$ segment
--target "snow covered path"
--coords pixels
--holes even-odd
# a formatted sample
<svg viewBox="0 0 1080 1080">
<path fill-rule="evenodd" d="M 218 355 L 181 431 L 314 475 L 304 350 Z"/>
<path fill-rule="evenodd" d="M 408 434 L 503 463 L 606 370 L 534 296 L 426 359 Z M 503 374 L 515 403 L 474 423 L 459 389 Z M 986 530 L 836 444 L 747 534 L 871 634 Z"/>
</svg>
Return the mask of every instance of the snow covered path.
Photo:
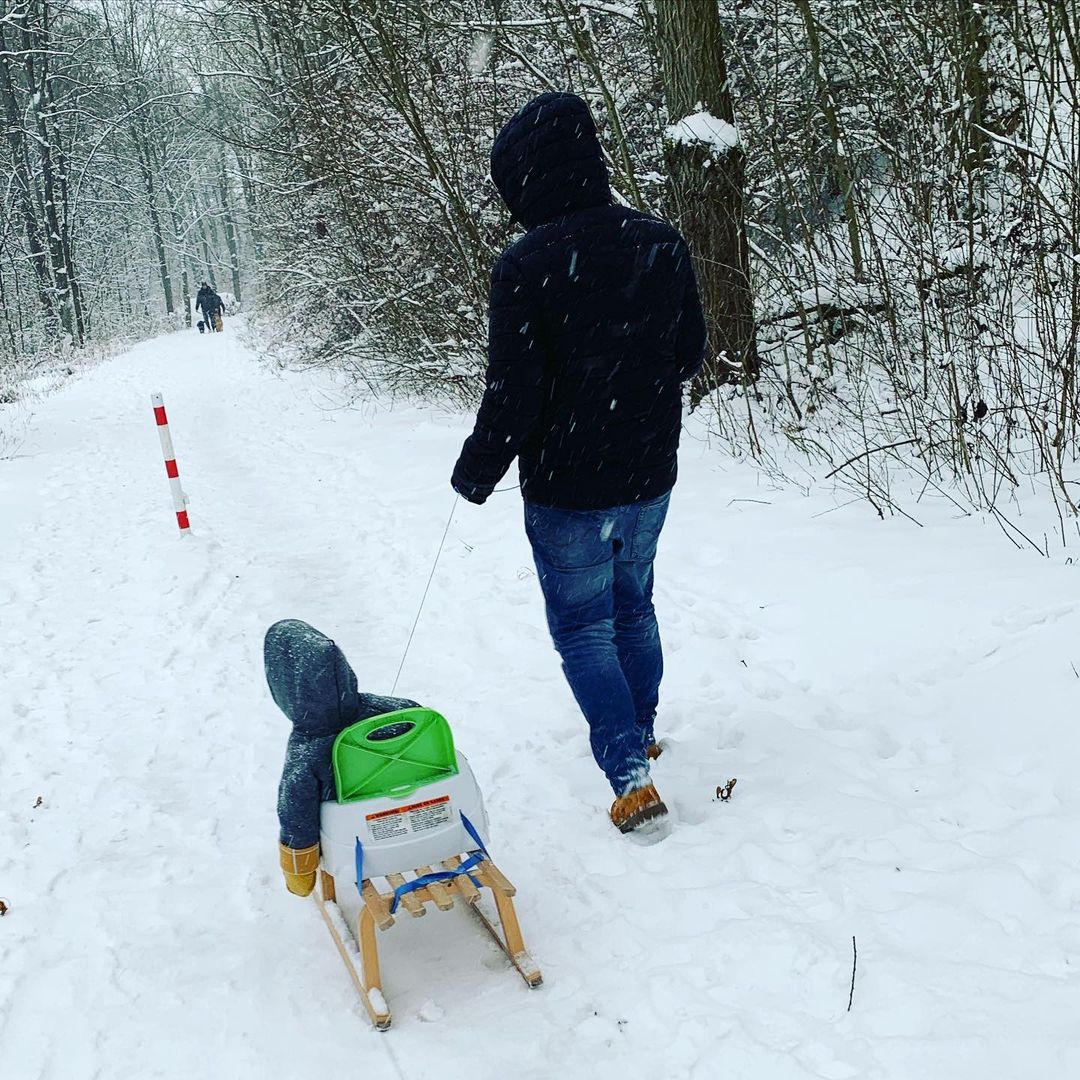
<svg viewBox="0 0 1080 1080">
<path fill-rule="evenodd" d="M 485 790 L 496 858 L 519 888 L 519 917 L 546 984 L 531 993 L 460 911 L 400 922 L 381 941 L 394 1030 L 372 1033 L 313 905 L 286 894 L 276 864 L 275 791 L 288 724 L 270 702 L 261 671 L 261 634 L 275 618 L 302 617 L 339 640 L 367 689 L 388 692 L 452 501 L 447 479 L 468 419 L 423 410 L 338 409 L 341 395 L 325 375 L 273 375 L 236 340 L 185 333 L 154 340 L 81 377 L 41 404 L 18 458 L 0 462 L 0 894 L 11 906 L 0 924 L 0 1075 L 7 1079 L 423 1077 L 749 1078 L 753 1080 L 1080 1077 L 1080 675 L 1080 569 L 1012 549 L 995 528 L 928 506 L 921 530 L 902 518 L 879 522 L 858 505 L 838 510 L 832 494 L 773 488 L 690 437 L 658 565 L 658 602 L 669 661 L 658 728 L 670 743 L 654 774 L 677 819 L 671 836 L 651 847 L 615 835 L 605 817 L 608 796 L 549 643 L 515 492 L 458 511 L 398 690 L 446 713 Z M 164 392 L 196 536 L 177 539 L 148 400 Z M 847 1011 L 854 934 L 860 954 L 853 1006 Z M 738 775 L 733 802 L 714 802 L 715 787 Z"/>
</svg>

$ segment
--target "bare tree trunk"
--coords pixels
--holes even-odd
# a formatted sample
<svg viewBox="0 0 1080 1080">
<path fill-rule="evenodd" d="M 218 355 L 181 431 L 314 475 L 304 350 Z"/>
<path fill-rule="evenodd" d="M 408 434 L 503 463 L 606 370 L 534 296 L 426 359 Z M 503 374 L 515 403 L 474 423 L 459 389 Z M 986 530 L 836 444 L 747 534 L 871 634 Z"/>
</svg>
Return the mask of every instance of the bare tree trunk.
<svg viewBox="0 0 1080 1080">
<path fill-rule="evenodd" d="M 233 296 L 237 305 L 242 301 L 241 290 L 238 242 L 228 190 L 228 177 L 223 154 L 220 164 L 219 188 L 223 219 L 223 229 L 229 254 Z"/>
<path fill-rule="evenodd" d="M 169 269 L 162 225 L 157 200 L 157 181 L 155 176 L 151 140 L 144 111 L 146 104 L 146 90 L 140 82 L 133 81 L 133 101 L 126 85 L 120 85 L 119 95 L 133 120 L 128 133 L 133 147 L 146 197 L 146 206 L 167 313 L 171 315 L 174 311 L 173 289 Z M 134 21 L 129 18 L 114 27 L 107 0 L 101 0 L 103 20 L 107 29 L 109 44 L 117 71 L 123 78 L 140 71 L 135 42 L 137 31 Z"/>
<path fill-rule="evenodd" d="M 847 225 L 854 276 L 859 282 L 864 279 L 862 247 L 854 191 L 854 177 L 851 160 L 844 142 L 832 90 L 832 84 L 823 66 L 818 29 L 808 0 L 796 0 L 806 28 L 810 57 L 822 113 L 827 125 L 831 145 L 834 174 L 834 186 L 842 198 Z"/>
<path fill-rule="evenodd" d="M 255 266 L 260 265 L 263 257 L 261 237 L 256 227 L 258 216 L 258 205 L 255 185 L 252 178 L 252 169 L 250 161 L 246 158 L 241 158 L 239 151 L 234 149 L 244 202 L 248 232 L 251 239 Z"/>
<path fill-rule="evenodd" d="M 148 148 L 148 137 L 141 117 L 136 119 L 131 132 L 136 151 L 136 156 L 145 189 L 149 221 L 166 307 L 166 312 L 170 315 L 174 313 L 174 302 L 172 281 L 168 264 L 163 231 L 157 197 L 157 186 Z"/>
<path fill-rule="evenodd" d="M 960 87 L 960 97 L 964 107 L 957 112 L 967 120 L 959 136 L 963 167 L 969 175 L 984 165 L 988 157 L 989 141 L 984 131 L 989 92 L 986 64 L 989 41 L 981 5 L 971 0 L 957 0 L 957 18 L 962 50 Z"/>
<path fill-rule="evenodd" d="M 204 221 L 200 220 L 198 228 L 200 245 L 202 253 L 203 269 L 204 278 L 212 287 L 216 288 L 215 274 L 214 270 L 215 264 L 210 242 L 207 238 L 207 232 Z"/>
<path fill-rule="evenodd" d="M 85 327 L 74 274 L 71 244 L 66 222 L 66 210 L 63 206 L 64 170 L 62 153 L 55 132 L 49 125 L 53 103 L 49 75 L 49 57 L 52 46 L 49 3 L 45 5 L 24 22 L 22 32 L 24 53 L 23 60 L 28 87 L 31 91 L 30 108 L 36 127 L 38 154 L 43 186 L 45 216 L 58 305 L 63 328 L 76 344 L 82 345 L 85 338 Z"/>
<path fill-rule="evenodd" d="M 9 57 L 12 53 L 5 37 L 4 22 L 0 22 L 0 93 L 3 99 L 6 123 L 6 135 L 11 156 L 13 198 L 18 207 L 23 223 L 42 307 L 48 317 L 55 317 L 55 291 L 45 245 L 45 230 L 42 223 L 43 213 L 39 213 L 40 196 L 36 189 L 28 156 L 26 135 L 19 113 L 20 106 L 16 94 L 16 78 Z"/>
<path fill-rule="evenodd" d="M 9 306 L 10 302 L 5 284 L 2 266 L 0 266 L 0 310 L 4 315 L 4 324 L 10 344 L 10 356 L 17 356 L 19 351 L 19 343 L 15 332 L 16 320 L 18 313 L 18 304 L 17 299 L 13 305 Z M 14 284 L 17 286 L 17 279 Z"/>
<path fill-rule="evenodd" d="M 671 127 L 664 142 L 678 225 L 691 246 L 711 343 L 705 369 L 694 391 L 695 401 L 722 383 L 741 378 L 750 382 L 758 376 L 758 363 L 744 214 L 745 155 L 734 131 L 734 115 L 728 87 L 721 23 L 716 0 L 656 0 L 656 36 Z M 704 111 L 701 124 L 680 125 L 680 121 Z"/>
<path fill-rule="evenodd" d="M 179 261 L 185 325 L 190 327 L 192 323 L 191 292 L 184 236 L 175 198 L 166 180 L 166 193 L 169 200 L 170 216 L 176 252 L 176 257 Z"/>
</svg>

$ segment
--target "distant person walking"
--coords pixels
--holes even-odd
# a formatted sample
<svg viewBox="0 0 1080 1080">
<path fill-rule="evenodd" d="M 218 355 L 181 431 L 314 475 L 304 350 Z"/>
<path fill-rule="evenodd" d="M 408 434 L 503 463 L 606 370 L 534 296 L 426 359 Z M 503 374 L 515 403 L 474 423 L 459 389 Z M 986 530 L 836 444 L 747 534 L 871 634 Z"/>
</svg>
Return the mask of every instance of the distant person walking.
<svg viewBox="0 0 1080 1080">
<path fill-rule="evenodd" d="M 221 317 L 225 311 L 225 306 L 221 298 L 208 283 L 203 282 L 197 295 L 196 302 L 196 311 L 202 311 L 207 327 L 219 332 L 222 330 L 222 321 Z"/>
<path fill-rule="evenodd" d="M 548 625 L 570 687 L 588 723 L 593 754 L 615 792 L 609 818 L 624 833 L 668 812 L 650 779 L 649 761 L 661 753 L 653 732 L 664 660 L 653 605 L 653 562 L 676 476 L 682 405 L 681 384 L 700 370 L 706 341 L 704 320 L 687 246 L 677 231 L 657 218 L 614 204 L 595 126 L 586 102 L 572 94 L 548 93 L 529 102 L 501 129 L 491 152 L 491 175 L 511 214 L 528 232 L 503 252 L 493 271 L 490 297 L 487 383 L 474 427 L 453 470 L 452 485 L 462 497 L 481 505 L 517 457 L 526 525 L 546 606 Z"/>
<path fill-rule="evenodd" d="M 202 313 L 204 320 L 209 321 L 206 309 L 210 297 L 214 295 L 214 291 L 208 283 L 203 281 L 196 296 L 195 309 L 197 313 Z"/>
</svg>

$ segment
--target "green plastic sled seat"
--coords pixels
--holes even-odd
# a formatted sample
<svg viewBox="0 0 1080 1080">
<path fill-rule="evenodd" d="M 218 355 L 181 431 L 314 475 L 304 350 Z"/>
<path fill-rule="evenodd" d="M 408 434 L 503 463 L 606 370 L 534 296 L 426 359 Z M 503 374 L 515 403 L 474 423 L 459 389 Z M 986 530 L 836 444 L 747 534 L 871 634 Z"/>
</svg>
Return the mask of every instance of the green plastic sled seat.
<svg viewBox="0 0 1080 1080">
<path fill-rule="evenodd" d="M 457 774 L 458 770 L 452 734 L 447 720 L 434 710 L 416 707 L 384 714 L 356 723 L 338 734 L 333 746 L 332 759 L 338 802 L 347 803 L 376 798 L 408 795 L 420 787 Z"/>
</svg>

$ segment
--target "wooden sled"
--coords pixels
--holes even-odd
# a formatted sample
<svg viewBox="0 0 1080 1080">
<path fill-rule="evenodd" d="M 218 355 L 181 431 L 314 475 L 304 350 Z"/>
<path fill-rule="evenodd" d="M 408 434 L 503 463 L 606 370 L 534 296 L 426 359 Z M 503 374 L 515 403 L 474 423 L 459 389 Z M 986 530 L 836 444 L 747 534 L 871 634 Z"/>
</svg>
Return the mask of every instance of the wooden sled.
<svg viewBox="0 0 1080 1080">
<path fill-rule="evenodd" d="M 385 931 L 394 924 L 395 917 L 390 910 L 395 890 L 407 882 L 403 874 L 390 874 L 384 879 L 391 890 L 387 893 L 380 892 L 371 879 L 363 879 L 361 891 L 362 901 L 356 935 L 357 949 L 336 901 L 336 887 L 334 877 L 325 870 L 320 870 L 321 892 L 314 895 L 336 946 L 373 1024 L 381 1032 L 390 1028 L 392 1017 L 382 991 L 380 966 L 375 930 Z M 516 889 L 489 859 L 485 858 L 470 871 L 472 877 L 492 891 L 502 933 L 477 904 L 482 894 L 469 876 L 461 875 L 446 881 L 431 883 L 401 896 L 399 912 L 403 909 L 413 918 L 425 916 L 429 902 L 442 911 L 453 909 L 456 899 L 465 903 L 500 947 L 531 989 L 542 985 L 541 972 L 525 949 L 513 901 Z M 461 863 L 460 857 L 443 860 L 442 869 L 453 870 Z M 432 867 L 422 866 L 412 872 L 417 878 L 432 873 Z"/>
</svg>

